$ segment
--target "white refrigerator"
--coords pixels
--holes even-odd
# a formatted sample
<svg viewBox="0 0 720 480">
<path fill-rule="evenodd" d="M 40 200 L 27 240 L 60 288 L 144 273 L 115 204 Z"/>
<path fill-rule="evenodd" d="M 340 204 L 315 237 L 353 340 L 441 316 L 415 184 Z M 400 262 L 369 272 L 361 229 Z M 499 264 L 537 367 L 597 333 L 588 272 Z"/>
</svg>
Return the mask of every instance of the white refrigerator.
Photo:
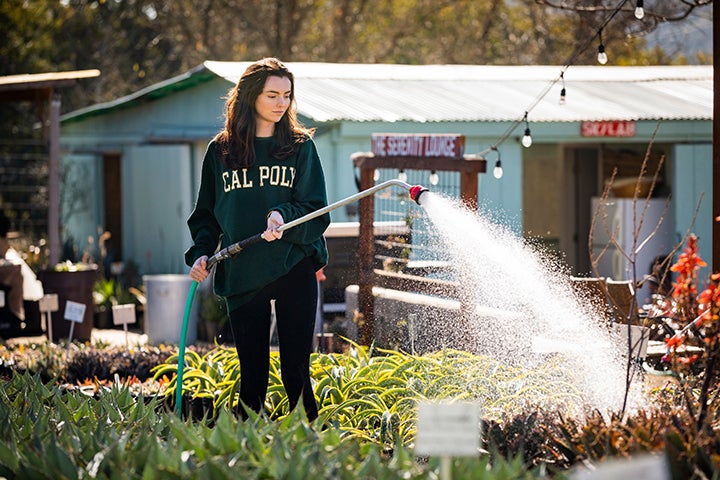
<svg viewBox="0 0 720 480">
<path fill-rule="evenodd" d="M 645 211 L 646 199 L 639 199 L 635 202 L 630 198 L 609 198 L 601 205 L 602 199 L 595 197 L 592 201 L 591 218 L 594 218 L 594 227 L 592 232 L 592 262 L 599 258 L 597 266 L 599 276 L 620 280 L 632 279 L 632 263 L 609 241 L 612 235 L 623 251 L 632 258 L 635 244 L 635 282 L 639 281 L 649 274 L 653 260 L 657 257 L 669 254 L 675 245 L 675 238 L 672 214 L 666 198 L 651 198 Z M 639 289 L 637 298 L 640 306 L 650 301 L 649 285 L 645 284 Z M 639 227 L 638 240 L 634 243 L 635 233 Z M 647 238 L 658 227 L 651 239 Z M 601 256 L 601 252 L 607 246 L 607 250 Z"/>
</svg>

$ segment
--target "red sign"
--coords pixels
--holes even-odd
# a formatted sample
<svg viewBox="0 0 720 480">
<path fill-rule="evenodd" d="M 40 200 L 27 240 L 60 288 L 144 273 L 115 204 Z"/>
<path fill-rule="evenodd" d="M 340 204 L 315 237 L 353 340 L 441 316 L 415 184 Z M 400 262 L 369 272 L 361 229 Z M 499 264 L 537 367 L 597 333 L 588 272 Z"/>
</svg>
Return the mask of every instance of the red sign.
<svg viewBox="0 0 720 480">
<path fill-rule="evenodd" d="M 633 121 L 585 121 L 581 123 L 581 137 L 634 137 L 635 133 L 636 123 Z"/>
<path fill-rule="evenodd" d="M 377 156 L 390 157 L 395 157 L 399 156 L 406 157 L 460 157 L 464 154 L 465 142 L 465 136 L 456 134 L 372 134 L 372 153 Z"/>
</svg>

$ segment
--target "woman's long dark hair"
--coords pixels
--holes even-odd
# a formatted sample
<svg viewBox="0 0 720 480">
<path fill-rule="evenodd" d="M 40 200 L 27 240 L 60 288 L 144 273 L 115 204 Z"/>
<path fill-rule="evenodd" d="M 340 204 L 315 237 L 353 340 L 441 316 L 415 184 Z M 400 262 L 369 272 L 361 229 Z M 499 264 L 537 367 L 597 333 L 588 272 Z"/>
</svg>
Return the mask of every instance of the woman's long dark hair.
<svg viewBox="0 0 720 480">
<path fill-rule="evenodd" d="M 275 146 L 273 150 L 273 157 L 283 160 L 293 154 L 297 145 L 303 142 L 314 133 L 314 129 L 307 129 L 298 121 L 295 108 L 294 77 L 284 64 L 276 58 L 268 57 L 251 64 L 245 71 L 237 83 L 228 93 L 226 99 L 226 117 L 224 129 L 216 135 L 215 140 L 220 144 L 223 163 L 227 168 L 240 168 L 252 166 L 255 162 L 254 142 L 256 134 L 256 117 L 255 104 L 258 97 L 262 92 L 268 77 L 273 76 L 289 79 L 291 84 L 290 97 L 290 106 L 275 126 L 274 132 Z"/>
</svg>

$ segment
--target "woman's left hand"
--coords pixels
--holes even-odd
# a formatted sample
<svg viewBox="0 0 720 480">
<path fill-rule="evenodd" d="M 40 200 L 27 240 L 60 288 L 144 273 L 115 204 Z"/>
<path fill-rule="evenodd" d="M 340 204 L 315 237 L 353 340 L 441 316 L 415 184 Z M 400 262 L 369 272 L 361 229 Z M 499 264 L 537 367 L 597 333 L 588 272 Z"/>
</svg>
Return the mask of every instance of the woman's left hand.
<svg viewBox="0 0 720 480">
<path fill-rule="evenodd" d="M 276 240 L 281 238 L 283 232 L 277 229 L 284 224 L 284 220 L 279 211 L 273 210 L 270 214 L 267 219 L 267 229 L 262 233 L 262 238 L 269 242 Z"/>
</svg>

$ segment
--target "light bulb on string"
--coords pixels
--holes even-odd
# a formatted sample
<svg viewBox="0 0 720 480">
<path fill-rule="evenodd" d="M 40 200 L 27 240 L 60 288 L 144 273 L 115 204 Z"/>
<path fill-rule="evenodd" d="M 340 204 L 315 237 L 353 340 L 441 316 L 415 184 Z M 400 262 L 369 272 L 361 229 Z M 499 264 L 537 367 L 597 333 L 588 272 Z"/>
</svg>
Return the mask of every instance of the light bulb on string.
<svg viewBox="0 0 720 480">
<path fill-rule="evenodd" d="M 493 174 L 496 179 L 501 179 L 503 175 L 503 171 L 500 160 L 497 160 L 495 166 L 493 170 Z"/>
<path fill-rule="evenodd" d="M 527 112 L 525 112 L 524 118 L 525 126 L 524 135 L 521 140 L 521 144 L 526 148 L 529 148 L 532 144 L 531 129 L 530 131 L 529 124 L 527 118 Z"/>
<path fill-rule="evenodd" d="M 532 145 L 532 141 L 531 132 L 529 128 L 526 128 L 524 134 L 522 138 L 521 143 L 523 147 L 528 148 Z"/>
<path fill-rule="evenodd" d="M 380 178 L 380 174 L 379 169 L 374 169 L 373 178 L 373 180 L 377 182 Z"/>
<path fill-rule="evenodd" d="M 494 169 L 493 170 L 493 174 L 494 178 L 499 179 L 501 179 L 503 175 L 503 171 L 500 156 L 499 149 L 498 151 L 496 147 L 491 147 L 493 148 L 491 149 L 497 153 L 497 158 Z"/>
<path fill-rule="evenodd" d="M 645 14 L 643 6 L 644 3 L 643 0 L 637 0 L 636 3 L 636 7 L 634 13 L 635 17 L 639 20 L 643 19 Z"/>
<path fill-rule="evenodd" d="M 600 29 L 599 32 L 599 38 L 600 42 L 598 47 L 598 51 L 597 60 L 602 65 L 606 64 L 608 60 L 607 55 L 605 51 L 605 47 L 602 40 L 602 29 Z"/>
<path fill-rule="evenodd" d="M 607 63 L 608 59 L 606 54 L 605 51 L 604 45 L 600 44 L 598 50 L 598 54 L 597 59 L 599 63 L 603 65 Z"/>
<path fill-rule="evenodd" d="M 399 172 L 398 176 L 398 180 L 402 181 L 403 182 L 407 182 L 407 175 L 404 170 L 401 169 Z"/>
<path fill-rule="evenodd" d="M 438 184 L 439 182 L 439 175 L 433 170 L 430 175 L 429 178 L 429 183 L 434 186 Z"/>
</svg>

